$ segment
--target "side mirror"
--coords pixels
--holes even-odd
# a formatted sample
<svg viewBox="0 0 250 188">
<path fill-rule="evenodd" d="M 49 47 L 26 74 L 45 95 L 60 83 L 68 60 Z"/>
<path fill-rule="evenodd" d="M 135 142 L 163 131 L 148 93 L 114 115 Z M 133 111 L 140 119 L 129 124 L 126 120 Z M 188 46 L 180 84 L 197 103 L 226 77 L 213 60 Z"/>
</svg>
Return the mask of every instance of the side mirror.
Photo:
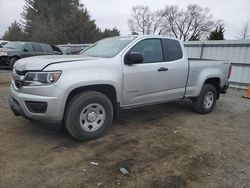
<svg viewBox="0 0 250 188">
<path fill-rule="evenodd" d="M 138 64 L 143 63 L 144 59 L 143 54 L 139 52 L 130 52 L 126 55 L 125 60 L 125 64 L 130 65 L 134 64 Z"/>
<path fill-rule="evenodd" d="M 29 51 L 26 47 L 25 49 L 24 47 L 23 52 L 28 52 Z"/>
</svg>

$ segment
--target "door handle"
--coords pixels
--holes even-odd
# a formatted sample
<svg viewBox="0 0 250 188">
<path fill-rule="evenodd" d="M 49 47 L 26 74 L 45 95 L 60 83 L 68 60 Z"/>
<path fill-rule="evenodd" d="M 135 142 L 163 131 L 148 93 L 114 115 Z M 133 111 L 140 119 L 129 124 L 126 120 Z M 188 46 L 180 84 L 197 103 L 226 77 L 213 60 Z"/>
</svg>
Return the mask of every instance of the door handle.
<svg viewBox="0 0 250 188">
<path fill-rule="evenodd" d="M 158 72 L 167 71 L 168 71 L 168 68 L 162 67 L 158 69 Z"/>
</svg>

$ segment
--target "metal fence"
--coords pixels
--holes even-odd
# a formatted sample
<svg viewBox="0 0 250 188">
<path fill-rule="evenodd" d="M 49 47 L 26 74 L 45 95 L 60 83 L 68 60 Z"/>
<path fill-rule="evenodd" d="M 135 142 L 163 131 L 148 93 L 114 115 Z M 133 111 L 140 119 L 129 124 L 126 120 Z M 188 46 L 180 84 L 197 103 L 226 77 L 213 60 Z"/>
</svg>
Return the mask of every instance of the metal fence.
<svg viewBox="0 0 250 188">
<path fill-rule="evenodd" d="M 209 59 L 228 60 L 232 63 L 233 67 L 232 68 L 232 75 L 230 81 L 232 87 L 242 88 L 246 88 L 250 83 L 250 40 L 223 40 L 221 41 L 189 41 L 184 43 L 189 58 L 200 58 Z"/>
</svg>

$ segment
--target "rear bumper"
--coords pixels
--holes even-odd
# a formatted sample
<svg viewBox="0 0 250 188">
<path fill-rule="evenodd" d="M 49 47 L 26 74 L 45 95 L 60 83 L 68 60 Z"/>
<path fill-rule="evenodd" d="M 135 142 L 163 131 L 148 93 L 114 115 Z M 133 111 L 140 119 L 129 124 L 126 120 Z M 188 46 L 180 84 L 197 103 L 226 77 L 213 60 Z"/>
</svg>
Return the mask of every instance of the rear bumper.
<svg viewBox="0 0 250 188">
<path fill-rule="evenodd" d="M 229 87 L 229 83 L 225 84 L 225 85 L 222 89 L 221 87 L 220 93 L 222 94 L 226 94 L 227 91 Z"/>
</svg>

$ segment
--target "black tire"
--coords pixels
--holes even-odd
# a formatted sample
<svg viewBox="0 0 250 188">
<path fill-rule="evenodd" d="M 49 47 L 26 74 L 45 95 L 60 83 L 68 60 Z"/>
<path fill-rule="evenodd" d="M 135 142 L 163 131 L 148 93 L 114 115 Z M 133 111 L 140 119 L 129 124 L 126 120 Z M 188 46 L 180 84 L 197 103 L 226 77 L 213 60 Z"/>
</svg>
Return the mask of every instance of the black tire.
<svg viewBox="0 0 250 188">
<path fill-rule="evenodd" d="M 209 84 L 204 84 L 204 85 L 198 98 L 193 99 L 193 109 L 197 112 L 202 114 L 206 114 L 211 112 L 214 108 L 217 100 L 217 91 L 215 87 L 213 85 Z M 207 102 L 206 97 L 207 95 L 209 99 L 209 102 Z M 212 103 L 210 99 L 211 99 L 212 96 L 213 98 Z"/>
<path fill-rule="evenodd" d="M 14 57 L 10 59 L 9 66 L 10 69 L 13 69 L 14 65 L 18 59 L 19 58 Z"/>
<path fill-rule="evenodd" d="M 85 91 L 73 97 L 69 102 L 66 108 L 65 116 L 65 120 L 64 121 L 66 130 L 75 138 L 80 141 L 90 140 L 95 139 L 100 137 L 107 131 L 111 128 L 111 126 L 113 119 L 113 107 L 111 102 L 108 97 L 101 93 L 93 91 Z M 91 105 L 95 106 L 96 105 L 102 109 L 99 113 L 97 109 L 97 112 L 95 113 L 104 116 L 101 127 L 94 131 L 90 130 L 94 127 L 93 125 L 89 125 L 89 127 L 83 125 L 87 124 L 91 124 L 92 123 L 86 120 L 87 119 L 79 120 L 82 116 L 86 117 L 90 114 L 89 109 L 87 114 L 88 115 L 84 115 L 84 111 L 83 110 L 89 106 L 93 107 Z M 97 115 L 96 122 L 95 120 L 95 125 L 98 124 L 98 118 L 99 116 Z"/>
</svg>

